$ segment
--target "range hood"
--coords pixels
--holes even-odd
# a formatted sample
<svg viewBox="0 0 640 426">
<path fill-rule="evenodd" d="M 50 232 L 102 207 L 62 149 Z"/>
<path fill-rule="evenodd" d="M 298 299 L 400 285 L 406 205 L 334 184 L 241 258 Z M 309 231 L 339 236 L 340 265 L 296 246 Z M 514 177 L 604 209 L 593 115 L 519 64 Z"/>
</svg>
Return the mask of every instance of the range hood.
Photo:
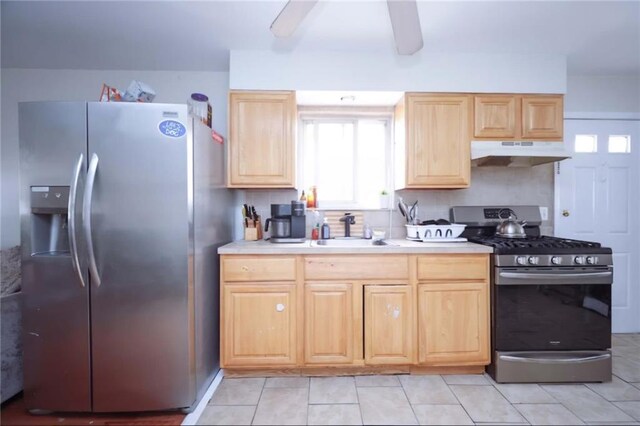
<svg viewBox="0 0 640 426">
<path fill-rule="evenodd" d="M 571 153 L 564 149 L 564 142 L 529 142 L 471 141 L 471 164 L 476 167 L 489 166 L 522 167 L 529 167 L 542 164 L 563 160 L 571 157 Z"/>
</svg>

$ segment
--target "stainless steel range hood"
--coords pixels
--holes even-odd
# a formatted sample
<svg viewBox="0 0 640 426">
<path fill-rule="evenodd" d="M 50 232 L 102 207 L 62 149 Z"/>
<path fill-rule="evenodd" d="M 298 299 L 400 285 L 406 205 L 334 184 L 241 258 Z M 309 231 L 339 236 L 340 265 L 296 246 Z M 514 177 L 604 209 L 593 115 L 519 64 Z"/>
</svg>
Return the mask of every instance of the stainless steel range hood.
<svg viewBox="0 0 640 426">
<path fill-rule="evenodd" d="M 471 154 L 472 166 L 480 167 L 485 166 L 524 167 L 528 167 L 563 160 L 571 157 L 571 153 L 565 149 L 564 142 L 527 142 L 471 141 Z"/>
</svg>

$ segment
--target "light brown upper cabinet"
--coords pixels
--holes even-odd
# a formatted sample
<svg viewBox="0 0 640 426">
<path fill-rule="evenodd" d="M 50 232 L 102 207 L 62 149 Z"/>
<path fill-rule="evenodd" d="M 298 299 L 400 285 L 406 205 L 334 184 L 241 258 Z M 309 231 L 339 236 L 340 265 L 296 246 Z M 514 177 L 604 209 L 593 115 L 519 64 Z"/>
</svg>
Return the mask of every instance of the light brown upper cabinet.
<svg viewBox="0 0 640 426">
<path fill-rule="evenodd" d="M 517 95 L 503 94 L 497 95 L 474 95 L 474 130 L 473 135 L 475 140 L 494 140 L 561 141 L 563 137 L 563 95 Z"/>
<path fill-rule="evenodd" d="M 522 95 L 522 137 L 526 139 L 559 140 L 563 140 L 563 99 L 562 95 L 551 96 L 537 95 Z"/>
<path fill-rule="evenodd" d="M 229 98 L 229 140 L 227 173 L 228 177 L 227 186 L 234 188 L 293 188 L 295 184 L 295 142 L 296 110 L 295 91 L 231 91 Z"/>
<path fill-rule="evenodd" d="M 474 137 L 511 138 L 515 138 L 517 133 L 516 130 L 517 104 L 515 96 L 507 95 L 479 95 L 474 98 L 475 115 Z"/>
<path fill-rule="evenodd" d="M 396 188 L 461 188 L 468 187 L 470 183 L 470 155 L 472 95 L 459 94 L 407 93 L 395 108 Z"/>
</svg>

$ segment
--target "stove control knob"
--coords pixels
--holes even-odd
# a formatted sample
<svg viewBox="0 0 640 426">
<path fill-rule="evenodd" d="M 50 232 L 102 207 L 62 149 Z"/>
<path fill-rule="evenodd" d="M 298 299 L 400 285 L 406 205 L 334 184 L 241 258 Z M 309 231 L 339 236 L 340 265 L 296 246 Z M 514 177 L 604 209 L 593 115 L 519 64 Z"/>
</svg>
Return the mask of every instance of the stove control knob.
<svg viewBox="0 0 640 426">
<path fill-rule="evenodd" d="M 551 263 L 554 265 L 560 265 L 562 262 L 562 257 L 558 256 L 552 256 L 551 259 Z"/>
<path fill-rule="evenodd" d="M 525 256 L 517 256 L 516 259 L 516 263 L 520 265 L 525 265 L 527 264 L 527 260 Z"/>
<path fill-rule="evenodd" d="M 537 265 L 539 262 L 539 257 L 535 256 L 530 256 L 528 259 L 528 263 L 532 265 Z"/>
<path fill-rule="evenodd" d="M 581 265 L 585 264 L 585 257 L 583 256 L 576 256 L 574 260 L 575 264 L 577 264 Z"/>
<path fill-rule="evenodd" d="M 590 265 L 594 265 L 598 263 L 598 257 L 594 256 L 590 256 L 586 257 L 586 263 Z"/>
</svg>

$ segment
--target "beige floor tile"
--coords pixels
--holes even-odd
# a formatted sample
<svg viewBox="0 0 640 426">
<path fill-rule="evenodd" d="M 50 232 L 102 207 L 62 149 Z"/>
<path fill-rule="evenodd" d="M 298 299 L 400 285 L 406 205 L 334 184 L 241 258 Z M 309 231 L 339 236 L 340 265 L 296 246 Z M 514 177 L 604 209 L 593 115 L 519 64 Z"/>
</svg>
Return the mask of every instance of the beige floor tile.
<svg viewBox="0 0 640 426">
<path fill-rule="evenodd" d="M 639 426 L 640 422 L 634 422 L 636 421 L 632 422 L 586 422 L 587 425 L 602 426 L 606 425 L 625 426 L 630 426 L 634 425 L 635 426 Z"/>
<path fill-rule="evenodd" d="M 198 420 L 198 425 L 251 425 L 252 420 L 255 412 L 255 406 L 220 406 L 209 405 L 205 409 Z"/>
<path fill-rule="evenodd" d="M 441 376 L 437 375 L 402 375 L 398 377 L 411 404 L 458 404 L 458 401 Z"/>
<path fill-rule="evenodd" d="M 557 403 L 555 404 L 517 404 L 513 406 L 533 425 L 560 425 L 564 424 L 569 425 L 577 425 L 584 424 L 581 420 L 570 411 L 562 405 Z"/>
<path fill-rule="evenodd" d="M 611 403 L 590 389 L 583 385 L 543 385 L 543 389 L 549 393 L 582 420 L 588 422 L 604 422 L 609 421 L 613 422 L 624 421 L 633 421 L 633 419 Z"/>
<path fill-rule="evenodd" d="M 393 375 L 371 375 L 369 376 L 355 376 L 356 386 L 360 387 L 393 386 L 401 386 L 400 382 L 397 376 Z"/>
<path fill-rule="evenodd" d="M 639 389 L 640 389 L 640 382 L 636 383 L 632 383 L 633 385 Z"/>
<path fill-rule="evenodd" d="M 623 357 L 635 361 L 640 361 L 640 347 L 632 346 L 614 346 L 611 350 L 613 355 Z"/>
<path fill-rule="evenodd" d="M 265 388 L 262 393 L 256 411 L 253 423 L 255 425 L 298 425 L 305 424 L 307 420 L 308 396 L 308 389 L 304 388 Z"/>
<path fill-rule="evenodd" d="M 450 385 L 490 385 L 491 383 L 487 380 L 483 374 L 471 374 L 467 375 L 442 375 L 445 382 Z"/>
<path fill-rule="evenodd" d="M 264 378 L 246 378 L 230 379 L 224 378 L 210 401 L 209 405 L 257 405 L 265 380 Z"/>
<path fill-rule="evenodd" d="M 456 385 L 451 385 L 450 388 L 463 406 L 474 422 L 513 422 L 517 423 L 526 422 L 525 420 L 511 404 L 492 386 Z"/>
<path fill-rule="evenodd" d="M 309 377 L 272 377 L 266 379 L 265 388 L 308 388 L 309 384 Z"/>
<path fill-rule="evenodd" d="M 367 425 L 414 425 L 418 424 L 410 404 L 402 388 L 398 387 L 359 387 L 357 391 L 361 409 L 363 422 Z"/>
<path fill-rule="evenodd" d="M 493 384 L 503 396 L 512 404 L 552 404 L 557 402 L 551 395 L 546 392 L 537 384 L 497 384 Z"/>
<path fill-rule="evenodd" d="M 362 422 L 359 404 L 337 404 L 325 405 L 319 404 L 317 405 L 309 405 L 308 412 L 308 425 L 362 425 Z"/>
<path fill-rule="evenodd" d="M 615 402 L 614 405 L 615 405 L 631 416 L 636 420 L 640 420 L 640 401 L 627 401 L 623 402 Z"/>
<path fill-rule="evenodd" d="M 612 344 L 614 347 L 619 346 L 633 346 L 640 347 L 640 334 L 636 333 L 632 334 L 612 334 Z"/>
<path fill-rule="evenodd" d="M 350 376 L 347 377 L 312 377 L 310 384 L 309 404 L 358 404 L 354 378 Z"/>
<path fill-rule="evenodd" d="M 413 405 L 413 409 L 420 425 L 473 425 L 473 422 L 461 405 L 428 405 Z"/>
<path fill-rule="evenodd" d="M 586 384 L 591 389 L 609 401 L 640 401 L 640 390 L 615 376 L 614 375 L 611 382 Z"/>
<path fill-rule="evenodd" d="M 613 356 L 613 372 L 615 375 L 628 382 L 640 382 L 640 361 L 637 361 L 623 357 Z"/>
</svg>

